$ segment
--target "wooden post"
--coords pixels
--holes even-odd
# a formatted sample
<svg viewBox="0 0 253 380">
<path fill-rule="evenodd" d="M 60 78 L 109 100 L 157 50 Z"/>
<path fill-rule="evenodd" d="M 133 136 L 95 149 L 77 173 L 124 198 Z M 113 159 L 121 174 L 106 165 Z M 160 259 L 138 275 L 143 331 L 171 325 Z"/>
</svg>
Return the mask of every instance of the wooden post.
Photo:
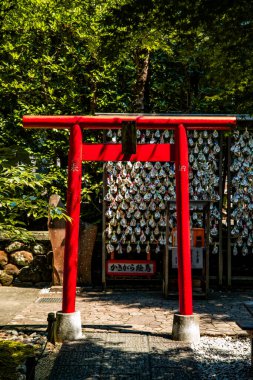
<svg viewBox="0 0 253 380">
<path fill-rule="evenodd" d="M 205 261 L 206 269 L 206 295 L 208 294 L 209 288 L 209 268 L 210 252 L 209 247 L 210 229 L 210 205 L 209 203 L 206 207 L 206 245 L 206 263 Z"/>
<path fill-rule="evenodd" d="M 135 121 L 123 121 L 122 124 L 122 153 L 126 155 L 136 154 L 136 146 L 137 142 L 136 133 L 136 125 Z"/>
<path fill-rule="evenodd" d="M 219 194 L 220 198 L 219 203 L 219 210 L 221 218 L 219 221 L 219 225 L 218 229 L 219 233 L 219 241 L 218 245 L 219 249 L 218 258 L 218 282 L 219 286 L 222 286 L 223 278 L 223 257 L 222 240 L 223 242 L 222 235 L 222 218 L 223 198 L 223 183 L 222 178 L 223 178 L 222 174 L 222 170 L 223 150 L 223 136 L 221 131 L 220 134 L 220 147 L 221 147 L 219 155 Z"/>
<path fill-rule="evenodd" d="M 228 166 L 227 175 L 227 235 L 228 233 L 227 240 L 227 284 L 230 288 L 231 284 L 231 279 L 232 275 L 231 266 L 231 218 L 231 175 L 230 171 L 231 161 L 231 136 L 228 136 L 228 151 L 227 168 Z"/>
<path fill-rule="evenodd" d="M 167 203 L 166 212 L 166 242 L 164 255 L 163 268 L 163 277 L 164 275 L 163 282 L 163 293 L 166 299 L 168 296 L 168 289 L 169 283 L 168 285 L 169 279 L 169 241 L 168 243 L 169 237 L 169 203 Z"/>
<path fill-rule="evenodd" d="M 48 226 L 49 237 L 51 244 L 53 253 L 52 264 L 53 271 L 52 276 L 52 285 L 62 285 L 63 283 L 64 254 L 65 246 L 66 224 L 65 219 L 54 219 L 52 220 L 49 215 Z M 56 194 L 50 196 L 49 202 L 49 206 L 58 207 L 64 207 L 60 199 L 60 196 Z"/>
<path fill-rule="evenodd" d="M 78 282 L 82 285 L 92 285 L 92 256 L 94 247 L 96 240 L 97 230 L 97 226 L 92 224 L 85 223 L 85 226 L 80 230 L 79 235 L 80 235 L 79 242 L 78 270 Z"/>
</svg>

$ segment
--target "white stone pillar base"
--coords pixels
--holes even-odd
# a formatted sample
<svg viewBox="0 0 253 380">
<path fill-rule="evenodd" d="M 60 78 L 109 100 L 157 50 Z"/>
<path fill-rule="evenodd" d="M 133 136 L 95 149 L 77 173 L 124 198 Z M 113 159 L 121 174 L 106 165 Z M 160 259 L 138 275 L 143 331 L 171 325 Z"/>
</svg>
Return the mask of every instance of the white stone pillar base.
<svg viewBox="0 0 253 380">
<path fill-rule="evenodd" d="M 78 311 L 71 313 L 64 313 L 60 311 L 59 310 L 56 314 L 55 329 L 55 341 L 57 342 L 72 341 L 77 340 L 83 337 L 82 333 L 81 320 L 80 312 Z"/>
<path fill-rule="evenodd" d="M 192 343 L 198 343 L 200 339 L 199 319 L 198 315 L 185 315 L 175 314 L 174 317 L 173 321 L 172 338 L 174 340 L 187 342 Z"/>
</svg>

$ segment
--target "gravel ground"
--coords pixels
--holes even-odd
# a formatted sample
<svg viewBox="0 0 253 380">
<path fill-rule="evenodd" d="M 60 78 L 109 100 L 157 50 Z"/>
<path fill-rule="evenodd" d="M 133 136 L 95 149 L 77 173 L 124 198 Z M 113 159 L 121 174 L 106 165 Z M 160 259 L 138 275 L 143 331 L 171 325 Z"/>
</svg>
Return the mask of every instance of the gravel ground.
<svg viewBox="0 0 253 380">
<path fill-rule="evenodd" d="M 203 336 L 198 345 L 192 345 L 192 347 L 201 379 L 236 380 L 253 379 L 253 372 L 251 368 L 250 355 L 250 342 L 249 338 L 218 337 L 218 338 Z"/>
</svg>

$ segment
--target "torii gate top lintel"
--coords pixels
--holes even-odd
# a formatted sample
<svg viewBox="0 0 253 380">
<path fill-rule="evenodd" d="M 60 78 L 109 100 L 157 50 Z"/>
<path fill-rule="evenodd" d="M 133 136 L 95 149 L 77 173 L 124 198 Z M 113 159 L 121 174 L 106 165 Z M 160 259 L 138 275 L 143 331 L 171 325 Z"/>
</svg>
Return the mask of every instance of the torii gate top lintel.
<svg viewBox="0 0 253 380">
<path fill-rule="evenodd" d="M 128 114 L 100 114 L 102 115 L 88 116 L 75 115 L 63 116 L 23 116 L 23 122 L 24 128 L 47 129 L 72 129 L 73 125 L 78 125 L 81 129 L 90 130 L 96 130 L 121 129 L 124 123 L 129 122 L 134 122 L 136 129 L 144 130 L 149 129 L 172 130 L 176 131 L 180 124 L 184 126 L 185 130 L 219 130 L 228 131 L 237 124 L 237 120 L 236 116 L 231 116 L 189 115 L 150 115 Z M 133 155 L 122 154 L 122 144 L 96 144 L 84 143 L 82 151 L 82 161 L 99 161 L 103 162 L 110 161 L 175 161 L 175 147 L 170 144 L 137 144 Z"/>
<path fill-rule="evenodd" d="M 207 129 L 228 130 L 237 124 L 238 120 L 236 116 L 162 116 L 156 115 L 152 116 L 132 115 L 124 115 L 78 116 L 23 116 L 23 122 L 24 128 L 70 129 L 73 125 L 78 124 L 83 129 L 92 129 L 96 130 L 103 129 L 120 129 L 123 121 L 135 121 L 137 129 L 175 129 L 178 125 L 183 124 L 186 129 L 199 129 L 203 130 Z"/>
</svg>

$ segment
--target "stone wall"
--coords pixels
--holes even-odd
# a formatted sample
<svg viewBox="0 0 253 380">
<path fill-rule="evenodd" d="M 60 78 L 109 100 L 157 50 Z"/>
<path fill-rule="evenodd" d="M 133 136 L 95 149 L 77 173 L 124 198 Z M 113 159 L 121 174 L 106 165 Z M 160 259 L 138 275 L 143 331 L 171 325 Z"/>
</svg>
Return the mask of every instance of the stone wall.
<svg viewBox="0 0 253 380">
<path fill-rule="evenodd" d="M 27 244 L 21 241 L 11 242 L 4 240 L 0 240 L 0 286 L 8 286 L 12 285 L 17 286 L 43 286 L 47 284 L 58 285 L 62 285 L 63 264 L 64 260 L 65 229 L 61 228 L 52 228 L 49 225 L 49 231 L 39 231 L 33 232 L 35 239 L 34 243 Z M 91 267 L 92 261 L 92 256 L 97 234 L 97 226 L 85 223 L 80 229 L 79 253 L 78 264 L 78 276 L 77 281 L 78 285 L 92 285 L 92 271 Z"/>
<path fill-rule="evenodd" d="M 43 284 L 52 282 L 52 254 L 50 240 L 40 240 L 29 244 L 24 243 L 20 241 L 13 242 L 3 241 L 0 242 L 0 286 L 21 285 L 27 286 L 32 285 L 42 286 Z"/>
</svg>

